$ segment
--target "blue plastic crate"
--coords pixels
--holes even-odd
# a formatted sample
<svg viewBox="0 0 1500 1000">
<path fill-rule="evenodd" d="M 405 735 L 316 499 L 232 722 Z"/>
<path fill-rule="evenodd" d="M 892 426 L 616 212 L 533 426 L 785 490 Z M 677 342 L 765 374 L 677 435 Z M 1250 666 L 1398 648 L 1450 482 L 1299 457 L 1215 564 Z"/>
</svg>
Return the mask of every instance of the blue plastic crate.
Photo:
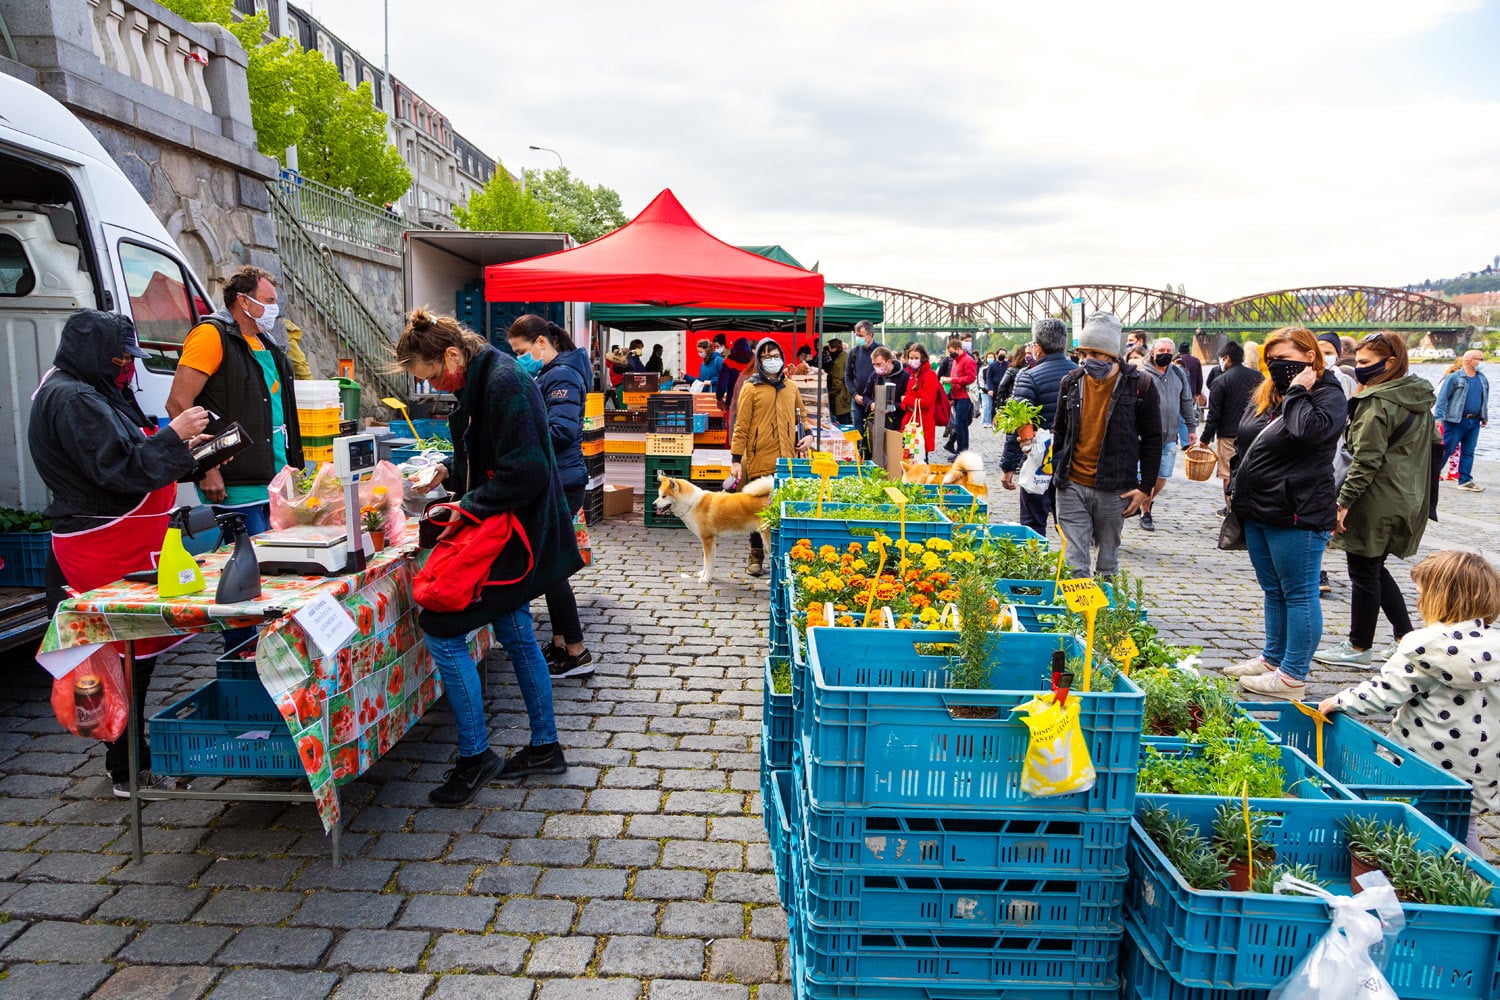
<svg viewBox="0 0 1500 1000">
<path fill-rule="evenodd" d="M 1030 876 L 1119 878 L 1125 876 L 1131 817 L 1039 812 L 1024 808 L 963 815 L 946 809 L 840 809 L 815 805 L 809 796 L 804 746 L 794 746 L 794 773 L 798 773 L 797 839 L 810 863 L 825 869 L 841 868 L 890 873 L 965 873 L 976 876 Z"/>
<path fill-rule="evenodd" d="M 778 458 L 774 474 L 776 485 L 789 478 L 814 478 L 811 469 L 811 459 L 795 459 Z M 883 478 L 888 478 L 884 469 L 872 461 L 865 460 L 858 462 L 840 462 L 837 476 L 868 476 L 877 473 Z"/>
<path fill-rule="evenodd" d="M 45 571 L 50 549 L 51 532 L 0 532 L 0 584 L 6 587 L 41 588 L 45 586 Z"/>
<path fill-rule="evenodd" d="M 451 431 L 448 419 L 444 418 L 411 418 L 410 422 L 422 440 L 439 437 L 451 441 Z M 394 426 L 399 427 L 405 424 L 404 419 Z"/>
<path fill-rule="evenodd" d="M 1323 728 L 1323 768 L 1357 796 L 1364 799 L 1408 802 L 1461 843 L 1467 839 L 1472 807 L 1472 787 L 1465 781 L 1441 769 L 1367 725 L 1343 713 L 1336 713 Z M 1270 732 L 1316 761 L 1317 753 L 1317 724 L 1290 704 L 1250 702 L 1241 704 L 1239 708 Z"/>
<path fill-rule="evenodd" d="M 217 679 L 229 680 L 259 680 L 258 670 L 255 658 L 259 637 L 257 633 L 217 658 L 215 662 Z"/>
<path fill-rule="evenodd" d="M 782 769 L 790 767 L 792 746 L 795 735 L 791 693 L 779 694 L 772 690 L 772 658 L 768 657 L 765 664 L 762 721 L 762 749 L 763 767 Z"/>
<path fill-rule="evenodd" d="M 1057 602 L 1055 580 L 1042 580 L 1003 579 L 996 582 L 995 586 L 1001 602 L 1015 604 L 1023 625 L 1029 629 L 1038 629 L 1047 627 L 1038 620 L 1042 617 L 1067 615 L 1068 611 L 1066 605 Z M 1099 581 L 1099 585 L 1112 605 L 1115 599 L 1113 587 L 1105 581 Z M 1140 612 L 1141 621 L 1149 620 L 1149 611 L 1132 602 L 1131 608 Z"/>
<path fill-rule="evenodd" d="M 1277 761 L 1285 774 L 1285 795 L 1289 798 L 1350 801 L 1358 797 L 1296 748 L 1278 743 L 1275 747 L 1279 755 Z M 1197 757 L 1202 755 L 1204 746 L 1173 737 L 1143 736 L 1140 760 L 1145 761 L 1150 751 L 1169 757 Z"/>
<path fill-rule="evenodd" d="M 1080 656 L 1083 646 L 1076 636 L 1038 633 L 997 633 L 990 690 L 959 690 L 948 687 L 949 657 L 919 653 L 919 644 L 957 644 L 958 632 L 815 628 L 808 630 L 808 666 L 797 679 L 805 691 L 795 702 L 809 766 L 811 801 L 827 807 L 942 807 L 963 812 L 1020 808 L 1041 812 L 1077 812 L 1128 815 L 1132 812 L 1140 748 L 1144 695 L 1128 677 L 1117 675 L 1110 690 L 1084 693 L 1080 676 L 1072 694 L 1081 701 L 1081 726 L 1098 778 L 1091 791 L 1039 799 L 1021 792 L 1021 774 L 1030 732 L 1013 709 L 1050 687 L 1050 660 L 1053 650 Z M 995 708 L 992 718 L 953 718 L 949 708 L 973 706 Z"/>
<path fill-rule="evenodd" d="M 914 928 L 948 932 L 999 933 L 1022 931 L 1051 935 L 1075 931 L 1109 933 L 1120 926 L 1125 876 L 1106 877 L 1093 874 L 1055 875 L 1044 869 L 1013 876 L 978 876 L 963 869 L 946 872 L 875 873 L 858 867 L 825 869 L 814 866 L 804 852 L 794 851 L 802 888 L 800 903 L 809 919 L 820 925 L 867 932 L 898 928 Z"/>
<path fill-rule="evenodd" d="M 793 876 L 791 855 L 793 839 L 793 811 L 796 801 L 796 793 L 791 770 L 785 769 L 771 769 L 763 761 L 761 770 L 763 819 L 767 830 L 778 887 L 778 897 L 784 908 L 791 909 L 793 896 Z"/>
<path fill-rule="evenodd" d="M 928 503 L 941 508 L 953 515 L 954 520 L 964 519 L 981 523 L 987 522 L 989 509 L 986 498 L 977 496 L 965 487 L 957 484 L 912 486 L 908 488 L 922 491 L 922 495 L 914 498 L 912 502 L 921 503 Z"/>
<path fill-rule="evenodd" d="M 797 539 L 807 538 L 815 551 L 826 543 L 842 549 L 854 540 L 866 546 L 877 532 L 896 540 L 901 537 L 901 525 L 895 514 L 896 505 L 890 505 L 894 516 L 889 520 L 846 519 L 841 516 L 845 511 L 865 509 L 859 505 L 836 503 L 823 503 L 820 517 L 817 502 L 783 501 L 781 518 L 777 531 L 773 535 L 773 557 L 785 556 Z M 932 538 L 952 539 L 954 525 L 939 508 L 931 505 L 909 504 L 908 512 L 920 509 L 934 516 L 934 520 L 918 521 L 907 519 L 905 537 L 910 541 L 925 541 Z"/>
<path fill-rule="evenodd" d="M 972 526 L 966 530 L 978 537 L 992 541 L 1006 540 L 1021 544 L 1034 541 L 1043 549 L 1051 548 L 1049 542 L 1045 536 L 1026 526 L 1018 523 L 995 523 L 981 526 Z"/>
<path fill-rule="evenodd" d="M 1125 904 L 1126 916 L 1139 924 L 1145 942 L 1179 983 L 1199 989 L 1270 989 L 1284 980 L 1332 924 L 1326 905 L 1316 897 L 1197 890 L 1190 887 L 1140 827 L 1134 823 L 1129 853 L 1131 873 Z M 1385 975 L 1403 1000 L 1489 1000 L 1500 995 L 1500 909 L 1447 907 L 1404 902 L 1405 923 Z M 1440 853 L 1456 848 L 1470 868 L 1496 886 L 1491 905 L 1500 905 L 1500 875 L 1409 805 L 1391 802 L 1252 799 L 1251 808 L 1273 814 L 1265 839 L 1277 848 L 1278 862 L 1311 864 L 1341 895 L 1349 892 L 1350 859 L 1341 820 L 1352 815 L 1393 821 L 1416 834 L 1422 848 Z M 1201 797 L 1141 795 L 1136 808 L 1162 804 L 1205 831 L 1211 830 L 1216 805 L 1229 800 Z"/>
<path fill-rule="evenodd" d="M 152 770 L 160 774 L 180 776 L 305 776 L 305 771 L 280 712 L 260 681 L 215 679 L 157 714 L 150 719 Z M 267 739 L 239 738 L 253 731 L 270 731 Z"/>
<path fill-rule="evenodd" d="M 1144 942 L 1139 928 L 1127 919 L 1126 932 L 1121 941 L 1120 960 L 1121 1000 L 1267 1000 L 1270 991 L 1256 990 L 1201 989 L 1185 986 L 1174 981 L 1160 958 L 1152 954 Z"/>
</svg>

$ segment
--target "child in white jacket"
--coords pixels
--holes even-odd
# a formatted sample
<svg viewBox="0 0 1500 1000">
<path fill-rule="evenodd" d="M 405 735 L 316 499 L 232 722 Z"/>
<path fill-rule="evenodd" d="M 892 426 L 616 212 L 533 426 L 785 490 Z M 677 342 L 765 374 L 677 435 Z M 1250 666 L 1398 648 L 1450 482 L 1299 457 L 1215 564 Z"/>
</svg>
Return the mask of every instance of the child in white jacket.
<svg viewBox="0 0 1500 1000">
<path fill-rule="evenodd" d="M 1361 715 L 1395 710 L 1389 736 L 1435 765 L 1471 783 L 1476 812 L 1500 813 L 1500 630 L 1492 626 L 1500 614 L 1500 575 L 1482 556 L 1469 551 L 1447 550 L 1426 557 L 1413 568 L 1412 577 L 1418 593 L 1418 610 L 1428 624 L 1401 637 L 1397 651 L 1374 678 L 1324 700 L 1318 708 L 1326 715 L 1339 710 Z M 1477 838 L 1471 831 L 1470 846 L 1477 846 Z"/>
</svg>

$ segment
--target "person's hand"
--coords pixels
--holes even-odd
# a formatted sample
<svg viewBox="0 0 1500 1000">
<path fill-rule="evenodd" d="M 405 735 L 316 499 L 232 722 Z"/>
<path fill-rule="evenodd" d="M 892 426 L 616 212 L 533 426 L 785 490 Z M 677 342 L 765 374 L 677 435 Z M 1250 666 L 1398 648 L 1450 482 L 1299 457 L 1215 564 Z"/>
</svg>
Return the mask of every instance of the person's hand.
<svg viewBox="0 0 1500 1000">
<path fill-rule="evenodd" d="M 1325 716 L 1329 716 L 1341 710 L 1338 705 L 1336 696 L 1330 696 L 1319 703 L 1318 707 L 1318 711 Z"/>
<path fill-rule="evenodd" d="M 1346 532 L 1346 516 L 1349 508 L 1340 505 L 1337 509 L 1337 521 L 1335 531 L 1336 534 L 1341 534 Z"/>
<path fill-rule="evenodd" d="M 1188 447 L 1191 448 L 1197 445 L 1198 439 L 1197 433 L 1190 431 L 1188 437 Z"/>
<path fill-rule="evenodd" d="M 1002 477 L 1002 485 L 1005 490 L 1017 490 L 1015 472 L 1003 472 Z"/>
<path fill-rule="evenodd" d="M 1143 507 L 1149 500 L 1148 494 L 1138 489 L 1134 489 L 1120 495 L 1121 499 L 1128 501 L 1121 517 L 1130 517 Z"/>
<path fill-rule="evenodd" d="M 183 411 L 170 421 L 169 426 L 183 442 L 188 442 L 204 431 L 209 422 L 210 418 L 207 410 L 201 406 L 194 406 Z"/>
<path fill-rule="evenodd" d="M 799 440 L 796 445 L 797 451 L 805 454 L 811 448 L 814 443 L 814 438 L 810 435 L 806 435 Z"/>
<path fill-rule="evenodd" d="M 430 492 L 433 488 L 447 479 L 448 475 L 448 467 L 439 463 L 413 474 L 410 480 L 414 489 L 420 493 Z"/>
<path fill-rule="evenodd" d="M 1310 391 L 1316 382 L 1317 378 L 1313 368 L 1309 365 L 1301 370 L 1293 379 L 1291 383 L 1292 386 L 1298 386 Z"/>
<path fill-rule="evenodd" d="M 199 485 L 201 491 L 205 499 L 211 503 L 218 503 L 224 501 L 227 496 L 227 490 L 220 472 L 216 467 L 208 471 Z"/>
<path fill-rule="evenodd" d="M 854 402 L 858 405 L 862 407 L 866 404 L 864 398 L 861 394 L 856 394 L 854 397 Z"/>
<path fill-rule="evenodd" d="M 737 461 L 731 463 L 731 478 L 738 481 L 742 476 L 742 463 Z"/>
</svg>

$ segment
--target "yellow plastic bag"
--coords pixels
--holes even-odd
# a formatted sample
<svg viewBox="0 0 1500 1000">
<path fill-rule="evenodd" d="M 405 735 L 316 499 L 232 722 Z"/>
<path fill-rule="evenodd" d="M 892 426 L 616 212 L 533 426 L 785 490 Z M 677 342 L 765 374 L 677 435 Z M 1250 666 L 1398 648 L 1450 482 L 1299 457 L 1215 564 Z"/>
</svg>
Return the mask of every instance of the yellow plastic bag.
<svg viewBox="0 0 1500 1000">
<path fill-rule="evenodd" d="M 1017 707 L 1012 713 L 1024 713 L 1023 720 L 1030 731 L 1029 744 L 1022 774 L 1021 790 L 1038 798 L 1085 792 L 1095 786 L 1096 774 L 1080 725 L 1081 704 L 1077 696 L 1068 698 L 1061 707 L 1055 703 L 1055 693 L 1044 693 Z"/>
</svg>

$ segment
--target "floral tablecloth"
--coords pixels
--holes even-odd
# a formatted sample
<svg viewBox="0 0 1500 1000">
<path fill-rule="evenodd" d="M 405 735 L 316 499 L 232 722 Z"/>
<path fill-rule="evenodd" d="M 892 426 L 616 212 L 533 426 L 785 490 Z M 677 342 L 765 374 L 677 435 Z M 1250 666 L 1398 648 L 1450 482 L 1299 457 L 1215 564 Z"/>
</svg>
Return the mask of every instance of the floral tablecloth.
<svg viewBox="0 0 1500 1000">
<path fill-rule="evenodd" d="M 55 675 L 64 674 L 102 643 L 262 625 L 256 658 L 258 673 L 285 720 L 307 775 L 326 830 L 339 821 L 338 785 L 358 777 L 410 729 L 443 690 L 417 624 L 418 609 L 411 597 L 413 576 L 424 553 L 406 547 L 375 554 L 364 571 L 336 577 L 265 577 L 261 598 L 247 604 L 219 605 L 214 602 L 214 583 L 227 553 L 205 556 L 204 572 L 210 583 L 204 593 L 163 600 L 153 584 L 119 582 L 62 603 L 52 620 L 37 658 Z M 296 612 L 326 593 L 338 601 L 358 626 L 354 636 L 333 655 L 324 655 L 294 618 Z M 487 627 L 471 637 L 471 652 L 480 660 L 493 642 Z"/>
</svg>

